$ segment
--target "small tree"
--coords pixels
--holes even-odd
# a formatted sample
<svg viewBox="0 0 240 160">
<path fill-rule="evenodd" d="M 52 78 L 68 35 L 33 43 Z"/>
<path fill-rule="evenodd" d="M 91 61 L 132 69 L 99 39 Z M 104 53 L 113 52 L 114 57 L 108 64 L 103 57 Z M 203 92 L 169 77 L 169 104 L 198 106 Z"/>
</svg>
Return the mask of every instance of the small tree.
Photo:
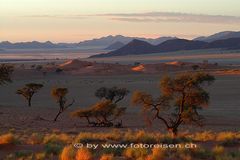
<svg viewBox="0 0 240 160">
<path fill-rule="evenodd" d="M 117 107 L 117 105 L 109 100 L 103 100 L 95 104 L 88 109 L 81 109 L 76 111 L 72 113 L 72 116 L 82 118 L 87 118 L 85 119 L 89 122 L 87 123 L 94 126 L 99 126 L 108 127 L 113 126 L 113 121 L 124 114 L 126 109 L 125 107 Z"/>
<path fill-rule="evenodd" d="M 31 107 L 31 103 L 33 95 L 39 91 L 43 86 L 42 84 L 34 83 L 28 83 L 30 84 L 26 84 L 23 88 L 17 90 L 16 94 L 22 95 L 27 101 L 28 102 L 28 106 Z"/>
<path fill-rule="evenodd" d="M 208 92 L 204 90 L 203 85 L 206 81 L 208 85 L 209 84 L 214 81 L 214 77 L 208 74 L 204 73 L 187 73 L 183 74 L 180 74 L 173 78 L 168 76 L 164 77 L 161 81 L 160 88 L 162 95 L 159 96 L 159 98 L 155 99 L 149 94 L 142 92 L 137 91 L 133 94 L 132 101 L 134 105 L 141 105 L 144 113 L 147 117 L 150 122 L 156 119 L 161 120 L 164 124 L 169 132 L 174 136 L 176 136 L 178 132 L 178 127 L 182 124 L 193 123 L 198 125 L 202 125 L 203 116 L 198 113 L 198 109 L 201 109 L 208 105 L 209 100 L 209 96 Z M 172 114 L 168 114 L 167 111 L 172 112 Z"/>
<path fill-rule="evenodd" d="M 59 110 L 55 118 L 54 117 L 54 121 L 57 121 L 57 119 L 61 113 L 62 113 L 69 107 L 73 105 L 74 101 L 74 99 L 71 103 L 67 104 L 67 100 L 66 96 L 68 92 L 68 89 L 66 88 L 53 88 L 51 92 L 52 97 L 54 98 L 59 105 Z"/>
<path fill-rule="evenodd" d="M 130 92 L 125 88 L 120 88 L 114 87 L 110 88 L 104 87 L 102 87 L 97 90 L 96 89 L 95 96 L 101 99 L 103 99 L 103 98 L 107 100 L 109 100 L 114 103 L 116 104 L 120 101 L 124 99 L 124 97 Z"/>
<path fill-rule="evenodd" d="M 195 65 L 197 64 L 193 65 L 192 66 L 193 71 L 194 70 L 198 70 L 200 68 L 199 65 Z"/>
<path fill-rule="evenodd" d="M 12 74 L 14 70 L 13 66 L 8 65 L 4 64 L 1 64 L 0 67 L 0 85 L 1 85 L 12 82 L 11 79 L 11 74 Z"/>
</svg>

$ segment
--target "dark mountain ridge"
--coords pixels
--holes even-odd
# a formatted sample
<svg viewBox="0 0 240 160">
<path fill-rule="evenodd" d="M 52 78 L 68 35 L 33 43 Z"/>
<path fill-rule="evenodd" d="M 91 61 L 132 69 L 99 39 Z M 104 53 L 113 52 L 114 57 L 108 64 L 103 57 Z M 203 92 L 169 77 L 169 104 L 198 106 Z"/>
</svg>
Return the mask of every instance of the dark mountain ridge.
<svg viewBox="0 0 240 160">
<path fill-rule="evenodd" d="M 23 42 L 13 43 L 6 41 L 0 43 L 0 48 L 5 49 L 33 49 L 46 48 L 50 49 L 48 48 L 67 48 L 67 46 L 56 44 L 53 43 L 49 41 L 45 42 L 31 41 L 33 42 Z"/>
<path fill-rule="evenodd" d="M 134 40 L 129 43 L 121 48 L 111 52 L 92 56 L 90 58 L 105 57 L 117 56 L 132 55 L 148 54 L 155 53 L 168 52 L 186 50 L 210 49 L 218 48 L 221 49 L 240 49 L 240 38 L 229 38 L 231 39 L 218 40 L 210 43 L 206 42 L 192 40 L 180 39 L 175 39 L 166 41 L 158 45 L 152 45 L 146 42 L 138 40 Z"/>
</svg>

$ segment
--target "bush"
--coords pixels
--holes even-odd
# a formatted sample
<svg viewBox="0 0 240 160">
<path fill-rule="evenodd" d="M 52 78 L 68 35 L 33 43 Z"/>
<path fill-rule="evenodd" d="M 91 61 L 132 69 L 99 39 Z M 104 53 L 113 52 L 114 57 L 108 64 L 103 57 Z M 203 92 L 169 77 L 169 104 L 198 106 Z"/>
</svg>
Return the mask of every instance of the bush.
<svg viewBox="0 0 240 160">
<path fill-rule="evenodd" d="M 1 135 L 0 138 L 0 144 L 14 144 L 15 140 L 14 135 L 12 133 L 8 133 L 8 134 Z"/>
<path fill-rule="evenodd" d="M 165 152 L 163 149 L 159 148 L 153 148 L 152 150 L 152 154 L 151 154 L 147 156 L 146 160 L 162 160 L 164 158 L 165 154 L 164 152 Z"/>
<path fill-rule="evenodd" d="M 66 144 L 71 143 L 72 140 L 70 136 L 69 138 L 69 135 L 65 134 L 58 134 L 60 135 L 56 134 L 49 134 L 45 136 L 43 142 L 45 144 L 53 143 L 54 144 Z"/>
<path fill-rule="evenodd" d="M 35 159 L 38 160 L 43 160 L 48 159 L 46 157 L 46 153 L 42 152 L 43 153 L 36 153 L 35 155 Z"/>
<path fill-rule="evenodd" d="M 123 155 L 127 158 L 137 160 L 141 160 L 141 159 L 143 160 L 147 157 L 148 153 L 148 151 L 146 149 L 142 148 L 127 148 L 126 150 L 125 148 Z"/>
<path fill-rule="evenodd" d="M 216 140 L 217 141 L 222 141 L 234 139 L 236 136 L 236 134 L 232 132 L 222 132 L 218 134 L 217 133 Z"/>
<path fill-rule="evenodd" d="M 221 141 L 221 145 L 228 147 L 232 147 L 240 144 L 239 140 L 237 139 L 228 139 L 224 140 L 222 143 Z"/>
<path fill-rule="evenodd" d="M 215 155 L 220 155 L 224 153 L 224 147 L 220 146 L 215 146 L 212 151 L 214 154 Z"/>
<path fill-rule="evenodd" d="M 193 135 L 193 140 L 198 141 L 205 141 L 203 142 L 208 141 L 215 140 L 215 135 L 211 132 L 207 131 L 203 131 L 205 132 L 196 133 L 194 137 Z"/>
<path fill-rule="evenodd" d="M 101 156 L 100 160 L 114 160 L 114 158 L 113 154 L 105 154 Z"/>
<path fill-rule="evenodd" d="M 42 135 L 38 133 L 34 133 L 28 138 L 27 143 L 32 145 L 37 144 L 41 144 L 43 141 L 43 137 L 44 139 L 43 135 Z"/>
<path fill-rule="evenodd" d="M 62 145 L 56 144 L 46 144 L 45 146 L 45 150 L 47 155 L 59 155 L 59 154 L 61 151 L 63 147 Z"/>
<path fill-rule="evenodd" d="M 32 151 L 23 150 L 21 151 L 17 151 L 15 154 L 16 159 L 20 159 L 21 158 L 25 160 L 26 158 L 26 160 L 29 159 L 29 160 L 33 158 L 33 154 Z"/>
<path fill-rule="evenodd" d="M 61 153 L 60 158 L 60 160 L 74 160 L 75 155 L 75 151 L 73 147 L 71 146 L 68 146 L 64 147 L 64 148 Z"/>
<path fill-rule="evenodd" d="M 78 149 L 76 153 L 76 160 L 92 160 L 93 158 L 91 153 L 88 149 L 84 148 L 80 148 L 82 149 Z"/>
</svg>

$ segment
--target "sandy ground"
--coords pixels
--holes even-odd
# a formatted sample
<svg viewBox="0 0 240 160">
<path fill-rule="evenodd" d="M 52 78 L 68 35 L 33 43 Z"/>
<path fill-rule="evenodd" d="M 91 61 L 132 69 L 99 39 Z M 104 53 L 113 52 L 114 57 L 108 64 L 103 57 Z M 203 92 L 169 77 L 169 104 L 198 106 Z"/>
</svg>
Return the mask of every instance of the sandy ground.
<svg viewBox="0 0 240 160">
<path fill-rule="evenodd" d="M 156 96 L 159 94 L 158 85 L 161 78 L 165 73 L 160 72 L 156 74 L 138 73 L 133 74 L 129 72 L 129 73 L 117 75 L 115 74 L 102 75 L 74 74 L 71 72 L 56 74 L 58 73 L 48 73 L 45 75 L 38 71 L 29 69 L 27 70 L 17 69 L 13 76 L 13 83 L 0 87 L 0 132 L 5 132 L 13 128 L 17 131 L 29 130 L 35 132 L 49 132 L 53 130 L 58 130 L 69 133 L 77 133 L 81 131 L 93 131 L 93 128 L 87 126 L 86 121 L 75 118 L 69 116 L 71 112 L 79 108 L 87 107 L 98 101 L 98 100 L 94 95 L 95 90 L 102 86 L 109 87 L 116 86 L 121 87 L 125 87 L 130 90 L 130 94 L 119 105 L 127 107 L 127 111 L 126 115 L 122 117 L 124 127 L 123 130 L 131 128 L 132 129 L 144 129 L 152 131 L 162 131 L 165 129 L 163 125 L 157 122 L 152 128 L 146 127 L 143 122 L 144 121 L 143 117 L 140 113 L 140 109 L 131 105 L 130 100 L 131 94 L 136 90 L 146 91 Z M 201 131 L 205 130 L 222 131 L 238 131 L 240 128 L 240 74 L 225 74 L 221 67 L 221 74 L 215 74 L 215 69 L 213 73 L 216 75 L 216 81 L 209 89 L 211 99 L 209 107 L 201 112 L 206 118 L 206 125 L 201 128 L 190 126 L 182 127 L 182 129 L 192 131 Z M 62 114 L 57 122 L 52 121 L 58 110 L 58 106 L 50 95 L 51 88 L 56 86 L 69 88 L 69 93 L 68 98 L 70 101 L 74 98 L 76 102 L 72 107 Z M 39 91 L 33 98 L 32 107 L 27 107 L 23 98 L 15 94 L 17 88 L 21 87 L 25 84 L 31 82 L 36 82 L 44 84 L 44 88 Z M 111 130 L 111 128 L 94 128 L 94 131 L 106 131 Z M 172 74 L 176 72 L 171 72 Z"/>
</svg>

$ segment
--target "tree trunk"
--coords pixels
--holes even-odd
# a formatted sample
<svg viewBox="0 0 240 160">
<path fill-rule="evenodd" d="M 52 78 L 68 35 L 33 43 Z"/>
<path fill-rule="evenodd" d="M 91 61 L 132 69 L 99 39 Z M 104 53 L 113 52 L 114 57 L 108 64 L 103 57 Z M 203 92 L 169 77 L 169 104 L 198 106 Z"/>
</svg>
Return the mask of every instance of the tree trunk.
<svg viewBox="0 0 240 160">
<path fill-rule="evenodd" d="M 31 98 L 29 98 L 28 101 L 28 106 L 31 107 Z"/>
<path fill-rule="evenodd" d="M 62 112 L 60 111 L 59 111 L 54 120 L 56 123 L 57 119 Z"/>
<path fill-rule="evenodd" d="M 178 133 L 178 129 L 175 127 L 169 127 L 168 129 L 169 135 L 170 133 L 172 137 L 175 138 L 176 138 Z"/>
</svg>

